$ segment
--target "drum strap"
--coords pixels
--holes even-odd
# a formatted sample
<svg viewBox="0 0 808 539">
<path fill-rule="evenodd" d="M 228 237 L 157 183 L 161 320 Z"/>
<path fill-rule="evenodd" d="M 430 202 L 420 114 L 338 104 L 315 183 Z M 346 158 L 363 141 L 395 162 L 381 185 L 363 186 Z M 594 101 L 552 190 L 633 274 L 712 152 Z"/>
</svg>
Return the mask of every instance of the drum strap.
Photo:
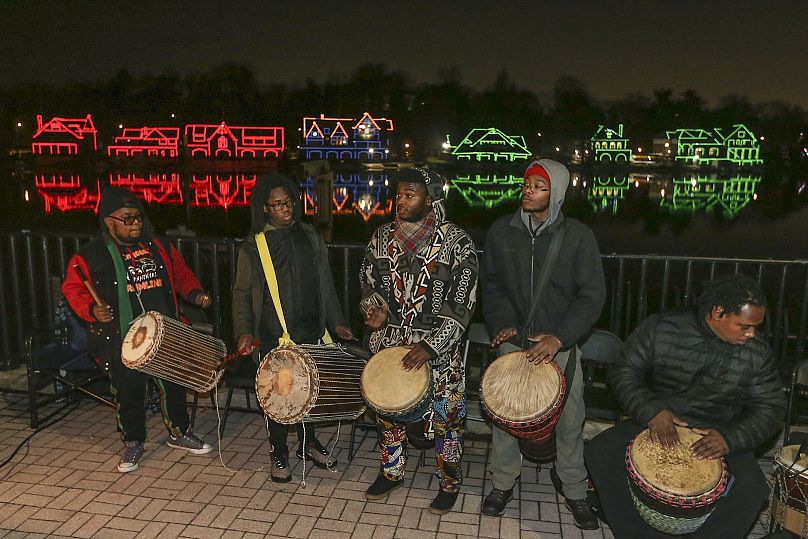
<svg viewBox="0 0 808 539">
<path fill-rule="evenodd" d="M 553 234 L 546 258 L 539 275 L 538 283 L 533 294 L 531 307 L 526 318 L 522 333 L 522 346 L 524 349 L 527 345 L 528 332 L 531 327 L 531 321 L 550 276 L 553 267 L 558 257 L 565 233 L 566 227 L 566 221 L 562 221 L 559 225 L 557 230 Z"/>
<path fill-rule="evenodd" d="M 268 287 L 282 330 L 282 335 L 279 339 L 279 345 L 290 344 L 295 344 L 292 340 L 288 331 L 280 299 L 277 278 L 271 256 L 265 236 L 263 232 L 259 232 L 255 236 L 256 243 L 262 267 Z M 322 339 L 323 343 L 330 344 L 333 342 L 327 329 L 325 329 Z"/>
</svg>

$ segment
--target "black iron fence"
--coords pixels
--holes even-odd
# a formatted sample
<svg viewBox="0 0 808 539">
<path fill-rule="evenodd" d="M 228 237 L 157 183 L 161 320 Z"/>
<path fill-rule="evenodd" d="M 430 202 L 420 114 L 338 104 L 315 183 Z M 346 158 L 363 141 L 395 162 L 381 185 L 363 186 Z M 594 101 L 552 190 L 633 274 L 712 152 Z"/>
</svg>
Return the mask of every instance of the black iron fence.
<svg viewBox="0 0 808 539">
<path fill-rule="evenodd" d="M 766 260 L 699 258 L 675 256 L 602 254 L 608 289 L 607 303 L 597 326 L 611 331 L 623 338 L 642 320 L 650 314 L 694 302 L 700 283 L 720 273 L 745 273 L 756 278 L 766 292 L 770 304 L 764 332 L 784 370 L 806 356 L 806 328 L 808 324 L 808 260 Z M 65 272 L 68 259 L 89 236 L 84 235 L 17 232 L 0 235 L 0 369 L 14 368 L 19 360 L 26 335 L 30 328 L 51 324 L 55 305 L 59 300 L 59 285 Z M 204 286 L 212 293 L 213 301 L 208 313 L 216 334 L 232 345 L 230 311 L 231 289 L 234 282 L 239 239 L 197 239 L 177 239 L 176 244 Z M 331 244 L 329 248 L 332 268 L 344 312 L 356 331 L 362 326 L 357 307 L 359 298 L 358 273 L 364 250 L 363 244 Z"/>
</svg>

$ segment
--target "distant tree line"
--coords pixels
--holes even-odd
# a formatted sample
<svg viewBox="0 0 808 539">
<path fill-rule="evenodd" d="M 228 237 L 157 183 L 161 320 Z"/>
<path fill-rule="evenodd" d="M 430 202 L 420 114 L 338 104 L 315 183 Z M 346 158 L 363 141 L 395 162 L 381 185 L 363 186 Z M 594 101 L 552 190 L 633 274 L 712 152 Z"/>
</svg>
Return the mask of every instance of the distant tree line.
<svg viewBox="0 0 808 539">
<path fill-rule="evenodd" d="M 558 145 L 565 156 L 586 142 L 600 123 L 612 126 L 621 123 L 633 146 L 649 146 L 653 137 L 667 130 L 683 127 L 728 127 L 740 121 L 765 140 L 760 144 L 765 155 L 806 161 L 803 149 L 808 143 L 808 115 L 801 107 L 783 102 L 752 103 L 743 95 L 727 95 L 710 108 L 694 89 L 676 95 L 671 89 L 656 89 L 651 94 L 633 93 L 612 101 L 594 99 L 583 82 L 569 75 L 558 78 L 550 95 L 542 99 L 528 89 L 518 88 L 505 71 L 497 73 L 491 86 L 479 91 L 464 85 L 458 67 L 441 68 L 438 82 L 415 84 L 410 76 L 380 64 L 362 64 L 347 77 L 330 77 L 322 83 L 310 78 L 301 84 L 259 84 L 253 67 L 232 62 L 206 72 L 183 75 L 170 71 L 136 78 L 123 69 L 109 80 L 58 87 L 42 83 L 0 89 L 0 147 L 25 146 L 30 140 L 36 115 L 82 116 L 90 112 L 105 145 L 119 132 L 118 125 L 182 125 L 186 123 L 225 121 L 232 124 L 284 125 L 287 129 L 287 146 L 294 147 L 298 142 L 302 116 L 323 114 L 355 117 L 365 111 L 394 119 L 398 144 L 410 141 L 416 157 L 438 149 L 448 133 L 454 144 L 473 127 L 497 127 L 510 134 L 524 135 L 532 152 L 550 155 Z"/>
</svg>

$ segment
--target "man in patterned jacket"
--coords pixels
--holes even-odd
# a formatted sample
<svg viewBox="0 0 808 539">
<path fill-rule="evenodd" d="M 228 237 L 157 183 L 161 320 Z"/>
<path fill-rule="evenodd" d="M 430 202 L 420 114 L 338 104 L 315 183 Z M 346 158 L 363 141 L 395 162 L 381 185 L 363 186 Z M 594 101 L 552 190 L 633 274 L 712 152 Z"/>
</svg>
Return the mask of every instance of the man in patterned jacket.
<svg viewBox="0 0 808 539">
<path fill-rule="evenodd" d="M 417 167 L 399 172 L 395 178 L 397 185 L 395 221 L 376 230 L 367 248 L 361 271 L 363 301 L 366 323 L 371 330 L 370 347 L 373 352 L 397 345 L 410 346 L 410 352 L 401 360 L 406 370 L 417 369 L 428 362 L 433 370 L 434 394 L 431 423 L 434 427 L 436 459 L 441 490 L 428 508 L 434 514 L 447 514 L 455 504 L 462 479 L 461 462 L 466 414 L 465 385 L 461 346 L 461 338 L 471 320 L 477 295 L 478 261 L 475 246 L 466 232 L 446 220 L 443 202 L 443 179 L 435 173 Z M 391 491 L 402 484 L 406 458 L 406 430 L 403 424 L 379 416 L 381 455 L 381 473 L 365 494 L 369 500 L 385 499 Z"/>
</svg>

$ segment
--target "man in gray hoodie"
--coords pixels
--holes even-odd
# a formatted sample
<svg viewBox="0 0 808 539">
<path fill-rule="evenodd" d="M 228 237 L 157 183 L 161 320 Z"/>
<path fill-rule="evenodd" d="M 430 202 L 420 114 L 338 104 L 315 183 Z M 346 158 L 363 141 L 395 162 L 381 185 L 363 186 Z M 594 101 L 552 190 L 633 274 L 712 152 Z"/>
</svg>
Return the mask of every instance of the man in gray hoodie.
<svg viewBox="0 0 808 539">
<path fill-rule="evenodd" d="M 544 159 L 531 163 L 525 172 L 521 206 L 515 214 L 504 216 L 494 222 L 487 235 L 482 272 L 484 316 L 493 346 L 500 346 L 500 355 L 524 348 L 528 361 L 556 361 L 572 380 L 567 379 L 567 399 L 555 432 L 557 449 L 556 466 L 550 471 L 553 481 L 573 515 L 576 526 L 583 529 L 598 529 L 598 521 L 587 502 L 587 475 L 583 455 L 583 427 L 585 410 L 580 355 L 576 345 L 583 340 L 599 317 L 605 300 L 605 282 L 597 243 L 591 230 L 577 220 L 565 218 L 561 210 L 569 182 L 569 172 L 561 163 Z M 494 487 L 483 502 L 482 513 L 500 517 L 513 496 L 513 488 L 521 470 L 521 457 L 518 440 L 503 430 L 495 427 L 493 433 L 490 469 Z M 558 238 L 557 255 L 541 292 L 538 287 L 554 238 Z M 566 369 L 570 356 L 574 362 Z"/>
</svg>

